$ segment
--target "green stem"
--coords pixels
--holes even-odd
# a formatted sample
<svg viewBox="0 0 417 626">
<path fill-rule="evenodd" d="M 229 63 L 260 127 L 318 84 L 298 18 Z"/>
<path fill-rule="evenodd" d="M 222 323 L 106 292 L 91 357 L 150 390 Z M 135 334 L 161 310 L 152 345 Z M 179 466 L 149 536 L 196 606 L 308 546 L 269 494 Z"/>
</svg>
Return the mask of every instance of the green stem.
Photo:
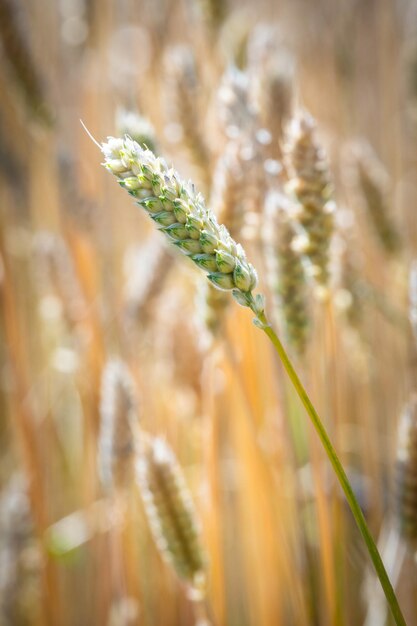
<svg viewBox="0 0 417 626">
<path fill-rule="evenodd" d="M 254 311 L 257 317 L 258 324 L 269 338 L 273 344 L 292 383 L 316 430 L 343 490 L 358 527 L 363 537 L 393 616 L 397 626 L 406 626 L 399 604 L 374 540 L 371 534 L 362 511 L 356 498 L 346 474 L 321 420 L 295 370 L 280 340 L 269 323 L 264 312 L 261 312 L 254 307 Z"/>
</svg>

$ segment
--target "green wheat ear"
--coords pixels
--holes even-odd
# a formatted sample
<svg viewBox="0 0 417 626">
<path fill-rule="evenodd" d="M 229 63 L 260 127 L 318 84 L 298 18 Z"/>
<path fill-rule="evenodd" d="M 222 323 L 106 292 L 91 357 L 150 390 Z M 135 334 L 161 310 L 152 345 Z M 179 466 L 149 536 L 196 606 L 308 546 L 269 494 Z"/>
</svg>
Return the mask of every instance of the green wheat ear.
<svg viewBox="0 0 417 626">
<path fill-rule="evenodd" d="M 261 300 L 253 298 L 252 292 L 257 284 L 257 274 L 254 268 L 247 260 L 242 246 L 234 241 L 225 226 L 219 225 L 213 212 L 206 207 L 202 195 L 198 193 L 191 182 L 184 181 L 174 169 L 168 167 L 164 159 L 155 156 L 150 150 L 142 148 L 139 144 L 127 137 L 123 139 L 110 137 L 101 147 L 105 157 L 104 166 L 115 175 L 119 183 L 151 217 L 169 240 L 174 245 L 193 261 L 197 266 L 206 271 L 208 280 L 218 289 L 231 291 L 240 304 L 250 307 L 256 313 Z"/>
</svg>

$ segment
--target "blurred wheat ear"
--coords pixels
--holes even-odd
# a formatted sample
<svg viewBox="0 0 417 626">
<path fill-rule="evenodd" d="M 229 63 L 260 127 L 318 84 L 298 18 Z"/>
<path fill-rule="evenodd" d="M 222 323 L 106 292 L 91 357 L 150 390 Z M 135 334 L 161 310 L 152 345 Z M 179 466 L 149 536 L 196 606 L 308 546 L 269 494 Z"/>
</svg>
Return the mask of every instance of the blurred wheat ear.
<svg viewBox="0 0 417 626">
<path fill-rule="evenodd" d="M 273 225 L 266 234 L 267 240 L 266 244 L 268 252 L 266 259 L 269 263 L 268 277 L 270 281 L 272 291 L 276 294 L 277 303 L 276 310 L 283 323 L 284 332 L 289 344 L 299 356 L 303 354 L 307 345 L 310 322 L 306 276 L 301 256 L 294 248 L 295 233 L 291 223 L 290 210 L 291 204 L 286 197 L 281 194 L 273 193 L 267 198 L 267 207 L 268 223 Z"/>
<path fill-rule="evenodd" d="M 415 553 L 417 549 L 417 396 L 414 395 L 404 410 L 400 421 L 397 451 L 396 472 L 396 516 L 400 533 L 410 550 Z"/>
<path fill-rule="evenodd" d="M 135 455 L 136 451 L 136 430 L 138 426 L 137 401 L 133 381 L 127 368 L 121 360 L 110 360 L 105 367 L 102 379 L 100 412 L 101 416 L 101 425 L 99 439 L 99 452 L 98 456 L 100 476 L 104 487 L 108 489 L 129 487 L 133 480 Z"/>
<path fill-rule="evenodd" d="M 288 172 L 290 178 L 287 188 L 288 193 L 294 196 L 299 203 L 294 217 L 300 233 L 299 242 L 299 250 L 310 260 L 310 272 L 318 285 L 324 289 L 328 287 L 330 277 L 329 264 L 329 254 L 334 225 L 333 215 L 334 209 L 334 203 L 330 201 L 332 188 L 325 154 L 316 137 L 316 125 L 314 120 L 309 114 L 300 113 L 292 121 L 288 130 L 287 140 L 284 147 Z"/>
<path fill-rule="evenodd" d="M 389 181 L 388 176 L 378 159 L 368 144 L 360 144 L 356 149 L 356 157 L 357 179 L 358 185 L 363 195 L 366 212 L 370 222 L 383 249 L 389 254 L 393 254 L 397 253 L 401 250 L 402 244 L 401 238 L 396 226 L 390 213 L 390 208 L 388 203 L 389 193 Z"/>
<path fill-rule="evenodd" d="M 177 575 L 189 585 L 191 590 L 204 595 L 205 567 L 205 558 L 202 547 L 196 517 L 192 500 L 174 453 L 163 439 L 143 435 L 140 452 L 136 463 L 138 483 L 151 529 L 160 552 L 173 568 Z"/>
</svg>

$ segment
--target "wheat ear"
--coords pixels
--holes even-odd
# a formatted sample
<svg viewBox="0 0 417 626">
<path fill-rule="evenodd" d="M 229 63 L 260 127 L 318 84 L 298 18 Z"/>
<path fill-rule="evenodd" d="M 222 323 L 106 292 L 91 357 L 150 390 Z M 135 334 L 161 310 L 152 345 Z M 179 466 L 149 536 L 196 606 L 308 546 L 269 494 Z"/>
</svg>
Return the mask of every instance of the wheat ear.
<svg viewBox="0 0 417 626">
<path fill-rule="evenodd" d="M 400 420 L 397 451 L 396 470 L 396 517 L 400 533 L 409 548 L 414 554 L 417 550 L 417 396 L 413 396 L 403 413 Z"/>
<path fill-rule="evenodd" d="M 324 152 L 316 138 L 316 125 L 312 117 L 305 113 L 300 113 L 290 125 L 286 143 L 284 147 L 288 172 L 290 179 L 287 186 L 288 193 L 294 196 L 298 202 L 298 208 L 294 215 L 295 221 L 300 231 L 299 248 L 311 262 L 311 273 L 320 286 L 327 287 L 329 282 L 329 252 L 331 239 L 333 232 L 333 219 L 334 203 L 330 201 L 331 195 L 331 186 L 329 172 Z"/>
<path fill-rule="evenodd" d="M 135 438 L 135 430 L 137 426 L 137 403 L 133 381 L 127 368 L 121 360 L 110 360 L 106 365 L 102 378 L 100 413 L 101 417 L 101 424 L 99 440 L 99 452 L 98 456 L 100 476 L 103 484 L 107 489 L 128 487 L 133 479 L 133 473 L 136 443 Z"/>
<path fill-rule="evenodd" d="M 389 206 L 387 200 L 389 196 L 389 178 L 382 165 L 368 144 L 363 144 L 357 148 L 356 164 L 357 170 L 357 181 L 363 196 L 366 212 L 382 247 L 390 254 L 396 254 L 401 248 L 401 238 L 391 215 Z"/>
<path fill-rule="evenodd" d="M 254 306 L 255 302 L 257 310 L 263 310 L 263 299 L 258 297 L 254 299 L 252 293 L 257 283 L 257 274 L 254 268 L 247 260 L 242 246 L 234 241 L 227 230 L 223 225 L 219 225 L 214 215 L 205 205 L 202 195 L 197 192 L 193 184 L 182 180 L 176 171 L 168 166 L 164 160 L 145 149 L 129 138 L 119 139 L 109 137 L 107 144 L 102 144 L 106 168 L 116 176 L 120 185 L 136 198 L 139 205 L 146 210 L 169 240 L 198 266 L 205 271 L 210 282 L 219 289 L 231 291 L 243 306 Z"/>
<path fill-rule="evenodd" d="M 269 266 L 269 276 L 272 290 L 277 297 L 277 309 L 282 319 L 285 335 L 289 343 L 298 355 L 302 355 L 306 349 L 309 327 L 309 319 L 307 285 L 305 271 L 301 256 L 294 246 L 294 230 L 290 220 L 290 204 L 284 195 L 277 193 L 272 193 L 267 199 L 266 207 L 267 215 L 266 224 L 274 226 L 265 234 L 268 238 L 266 260 Z"/>
<path fill-rule="evenodd" d="M 150 527 L 158 547 L 165 560 L 172 566 L 177 575 L 189 585 L 193 591 L 200 591 L 204 596 L 205 564 L 205 558 L 201 544 L 199 530 L 192 500 L 179 465 L 173 452 L 166 442 L 162 438 L 147 436 L 143 433 L 141 440 L 141 448 L 136 465 L 136 474 Z"/>
</svg>

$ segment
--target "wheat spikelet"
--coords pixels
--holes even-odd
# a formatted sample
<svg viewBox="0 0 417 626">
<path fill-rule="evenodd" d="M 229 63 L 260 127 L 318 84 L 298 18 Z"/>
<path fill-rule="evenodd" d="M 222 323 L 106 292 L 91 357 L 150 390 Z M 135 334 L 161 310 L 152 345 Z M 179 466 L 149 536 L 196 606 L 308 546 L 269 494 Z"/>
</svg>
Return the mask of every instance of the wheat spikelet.
<svg viewBox="0 0 417 626">
<path fill-rule="evenodd" d="M 290 126 L 285 147 L 286 161 L 290 179 L 287 188 L 288 193 L 293 194 L 298 202 L 298 207 L 294 217 L 301 233 L 299 240 L 299 248 L 308 258 L 311 264 L 310 270 L 316 281 L 320 286 L 327 287 L 329 280 L 329 251 L 333 229 L 333 220 L 334 204 L 329 201 L 331 190 L 330 178 L 324 152 L 317 142 L 315 135 L 316 125 L 312 117 L 305 113 L 295 117 Z"/>
<path fill-rule="evenodd" d="M 389 183 L 387 175 L 370 146 L 362 144 L 356 151 L 356 162 L 358 183 L 364 198 L 367 215 L 382 246 L 388 254 L 393 254 L 399 251 L 401 247 L 401 240 L 399 234 L 390 214 L 388 203 L 389 191 Z"/>
<path fill-rule="evenodd" d="M 303 354 L 307 345 L 309 326 L 309 319 L 307 285 L 304 267 L 300 255 L 294 248 L 294 230 L 290 220 L 289 200 L 283 195 L 278 193 L 271 193 L 267 200 L 266 212 L 268 216 L 267 223 L 274 225 L 267 234 L 269 240 L 268 245 L 269 252 L 266 261 L 270 260 L 269 275 L 272 289 L 278 298 L 278 308 L 288 342 L 299 355 Z"/>
<path fill-rule="evenodd" d="M 205 574 L 204 576 L 205 559 L 200 541 L 200 537 L 191 496 L 187 488 L 180 468 L 173 452 L 165 441 L 160 438 L 142 438 L 143 447 L 137 462 L 137 478 L 150 526 L 159 550 L 166 560 L 170 563 L 177 575 L 195 589 L 203 589 Z"/>
<path fill-rule="evenodd" d="M 143 150 L 139 145 L 128 138 L 123 139 L 109 138 L 108 142 L 102 145 L 102 150 L 105 156 L 105 166 L 117 177 L 119 184 L 138 200 L 138 204 L 143 207 L 171 241 L 175 245 L 198 266 L 208 273 L 208 278 L 213 285 L 224 290 L 233 290 L 233 294 L 243 306 L 263 307 L 263 299 L 257 296 L 256 305 L 251 292 L 257 284 L 257 274 L 253 267 L 247 260 L 243 248 L 232 239 L 226 228 L 218 223 L 213 213 L 205 207 L 203 197 L 197 192 L 192 184 L 181 180 L 175 170 L 169 169 L 165 161 L 148 150 Z"/>
<path fill-rule="evenodd" d="M 400 534 L 408 545 L 414 552 L 417 546 L 417 396 L 414 395 L 405 409 L 400 419 L 395 477 L 396 489 L 396 516 Z"/>
<path fill-rule="evenodd" d="M 33 60 L 33 55 L 28 44 L 28 35 L 25 28 L 18 3 L 11 0 L 3 0 L 0 4 L 0 34 L 1 46 L 10 68 L 30 110 L 38 120 L 50 125 L 51 115 L 45 102 L 42 82 Z"/>
<path fill-rule="evenodd" d="M 105 488 L 120 488 L 129 487 L 132 480 L 135 454 L 135 436 L 137 424 L 137 403 L 133 381 L 127 368 L 121 360 L 112 360 L 107 363 L 102 376 L 100 411 L 101 419 L 98 453 L 98 460 L 101 480 Z"/>
<path fill-rule="evenodd" d="M 116 113 L 116 124 L 117 134 L 123 136 L 127 135 L 128 136 L 142 146 L 147 148 L 156 154 L 158 152 L 155 129 L 149 120 L 135 111 L 119 108 Z"/>
</svg>

